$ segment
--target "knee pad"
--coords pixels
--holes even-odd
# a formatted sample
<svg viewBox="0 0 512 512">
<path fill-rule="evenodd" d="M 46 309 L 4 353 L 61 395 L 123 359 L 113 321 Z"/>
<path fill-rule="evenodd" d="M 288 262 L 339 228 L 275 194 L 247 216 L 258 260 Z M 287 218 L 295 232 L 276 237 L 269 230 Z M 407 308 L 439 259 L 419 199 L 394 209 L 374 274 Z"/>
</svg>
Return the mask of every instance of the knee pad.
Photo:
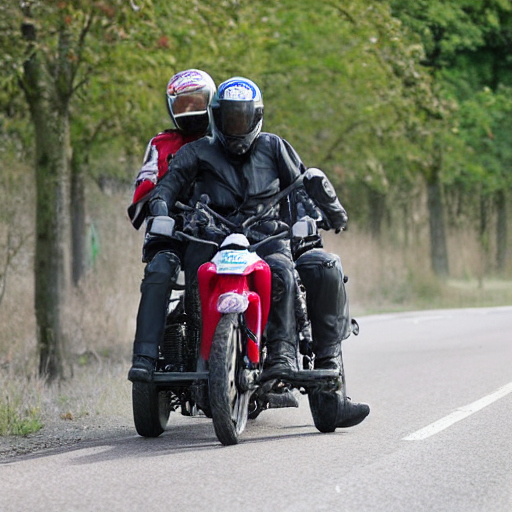
<svg viewBox="0 0 512 512">
<path fill-rule="evenodd" d="M 340 258 L 335 254 L 329 253 L 321 249 L 312 249 L 299 257 L 296 262 L 296 267 L 302 280 L 310 281 L 311 279 L 325 278 L 332 280 L 344 282 L 343 270 Z"/>
<path fill-rule="evenodd" d="M 325 251 L 321 249 L 313 249 L 300 256 L 296 262 L 296 268 L 303 284 L 309 294 L 314 294 L 322 298 L 322 295 L 328 294 L 336 294 L 340 291 L 345 296 L 344 277 L 343 270 L 339 256 Z M 330 300 L 328 296 L 325 300 Z"/>
<path fill-rule="evenodd" d="M 272 300 L 277 301 L 282 298 L 286 293 L 295 296 L 295 283 L 293 263 L 292 260 L 281 254 L 277 253 L 268 257 L 266 260 L 271 269 L 272 277 Z"/>
<path fill-rule="evenodd" d="M 168 284 L 170 285 L 176 282 L 181 267 L 180 260 L 177 255 L 176 255 L 171 252 L 163 251 L 156 254 L 150 262 L 146 266 L 143 284 Z"/>
</svg>

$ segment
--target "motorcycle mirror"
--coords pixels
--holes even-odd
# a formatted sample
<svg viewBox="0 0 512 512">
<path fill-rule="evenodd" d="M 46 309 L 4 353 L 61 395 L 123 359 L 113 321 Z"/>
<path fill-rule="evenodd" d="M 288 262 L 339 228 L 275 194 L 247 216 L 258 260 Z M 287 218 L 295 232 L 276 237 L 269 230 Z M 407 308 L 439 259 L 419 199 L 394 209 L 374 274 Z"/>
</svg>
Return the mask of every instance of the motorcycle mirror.
<svg viewBox="0 0 512 512">
<path fill-rule="evenodd" d="M 148 232 L 153 235 L 157 235 L 161 236 L 172 237 L 174 233 L 175 223 L 174 219 L 168 216 L 156 216 L 151 219 L 150 224 L 148 224 Z"/>
<path fill-rule="evenodd" d="M 317 234 L 317 229 L 315 220 L 309 217 L 304 217 L 304 218 L 295 223 L 292 227 L 292 238 L 305 238 Z"/>
</svg>

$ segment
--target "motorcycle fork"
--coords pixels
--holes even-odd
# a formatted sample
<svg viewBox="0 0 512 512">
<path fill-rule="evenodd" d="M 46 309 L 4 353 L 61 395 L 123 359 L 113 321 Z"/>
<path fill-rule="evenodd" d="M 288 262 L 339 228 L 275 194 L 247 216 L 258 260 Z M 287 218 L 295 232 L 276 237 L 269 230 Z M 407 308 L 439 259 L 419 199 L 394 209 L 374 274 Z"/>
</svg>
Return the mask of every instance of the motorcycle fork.
<svg viewBox="0 0 512 512">
<path fill-rule="evenodd" d="M 244 313 L 239 313 L 239 323 L 242 330 L 243 340 L 250 339 L 259 346 L 259 341 L 255 333 L 251 330 L 247 324 Z M 242 357 L 244 362 L 244 366 L 249 369 L 253 369 L 257 364 L 251 362 L 248 356 L 247 349 L 247 342 L 242 341 Z"/>
<path fill-rule="evenodd" d="M 248 326 L 243 312 L 238 315 L 239 319 L 239 323 L 242 332 L 241 341 L 241 365 L 238 371 L 238 381 L 240 388 L 246 391 L 256 389 L 257 370 L 261 370 L 262 362 L 260 357 L 260 363 L 255 363 L 250 360 L 247 350 L 247 340 L 249 339 L 259 346 L 260 341 L 252 330 Z"/>
</svg>

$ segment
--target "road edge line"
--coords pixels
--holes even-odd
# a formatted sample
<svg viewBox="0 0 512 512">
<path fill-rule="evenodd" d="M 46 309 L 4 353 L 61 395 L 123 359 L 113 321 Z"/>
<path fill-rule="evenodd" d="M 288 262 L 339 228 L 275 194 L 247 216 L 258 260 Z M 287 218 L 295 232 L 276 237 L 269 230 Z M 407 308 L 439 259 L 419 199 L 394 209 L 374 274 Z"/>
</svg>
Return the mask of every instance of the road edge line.
<svg viewBox="0 0 512 512">
<path fill-rule="evenodd" d="M 452 413 L 437 421 L 401 439 L 403 440 L 412 441 L 423 440 L 436 434 L 467 417 L 500 399 L 512 392 L 512 382 L 511 382 L 495 390 L 494 392 L 472 403 L 457 409 Z"/>
</svg>

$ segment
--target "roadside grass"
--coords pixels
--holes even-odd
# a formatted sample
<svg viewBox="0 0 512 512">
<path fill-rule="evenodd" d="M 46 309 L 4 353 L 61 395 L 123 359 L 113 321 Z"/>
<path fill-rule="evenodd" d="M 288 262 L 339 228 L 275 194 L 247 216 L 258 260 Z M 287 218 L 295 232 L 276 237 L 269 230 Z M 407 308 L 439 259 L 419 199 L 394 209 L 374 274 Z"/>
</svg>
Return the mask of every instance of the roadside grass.
<svg viewBox="0 0 512 512">
<path fill-rule="evenodd" d="M 444 308 L 492 307 L 510 305 L 512 304 L 512 280 L 501 280 L 492 278 L 481 281 L 474 279 L 461 280 L 449 279 L 445 283 L 439 307 Z"/>
<path fill-rule="evenodd" d="M 47 423 L 64 422 L 75 422 L 96 417 L 105 419 L 116 418 L 131 419 L 131 387 L 126 378 L 128 367 L 128 363 L 112 362 L 107 359 L 100 361 L 95 360 L 85 365 L 79 365 L 74 371 L 74 376 L 61 382 L 49 385 L 37 377 L 13 376 L 4 370 L 0 371 L 0 436 L 26 436 L 37 432 L 44 428 Z"/>
<path fill-rule="evenodd" d="M 75 368 L 73 377 L 65 381 L 51 386 L 47 390 L 45 413 L 53 412 L 54 416 L 58 416 L 61 420 L 72 421 L 87 417 L 116 417 L 131 418 L 131 384 L 127 379 L 129 365 L 128 361 L 112 360 L 108 358 L 90 360 L 88 363 L 79 365 Z"/>
<path fill-rule="evenodd" d="M 30 379 L 7 378 L 0 372 L 0 386 L 2 393 L 0 400 L 0 436 L 9 435 L 19 435 L 24 436 L 38 431 L 44 427 L 42 418 L 41 405 L 42 394 L 43 396 L 41 381 Z"/>
<path fill-rule="evenodd" d="M 129 198 L 118 194 L 105 201 L 104 197 L 92 196 L 92 210 L 98 216 L 91 219 L 99 242 L 99 253 L 83 281 L 71 295 L 66 305 L 69 322 L 67 330 L 68 343 L 65 368 L 65 380 L 50 385 L 37 377 L 38 365 L 33 283 L 33 249 L 29 240 L 25 251 L 21 251 L 8 276 L 6 292 L 0 307 L 0 436 L 27 435 L 37 432 L 50 422 L 81 422 L 96 417 L 106 418 L 113 417 L 131 418 L 131 387 L 127 379 L 139 294 L 139 288 L 144 266 L 141 262 L 141 251 L 143 232 L 135 232 L 127 219 L 125 206 Z"/>
<path fill-rule="evenodd" d="M 111 417 L 120 417 L 131 421 L 131 386 L 126 377 L 129 366 L 143 266 L 140 256 L 143 233 L 133 230 L 126 218 L 125 209 L 129 197 L 129 192 L 110 196 L 109 201 L 92 196 L 93 223 L 99 244 L 99 255 L 84 280 L 70 298 L 68 305 L 69 339 L 65 381 L 49 385 L 37 376 L 37 359 L 32 272 L 33 266 L 32 246 L 21 252 L 10 272 L 6 293 L 0 307 L 0 436 L 25 436 L 43 429 L 48 421 L 77 422 L 96 417 L 104 421 Z M 512 268 L 508 272 L 508 279 L 499 279 L 479 272 L 482 266 L 478 248 L 471 235 L 453 234 L 450 239 L 450 253 L 458 256 L 450 265 L 453 278 L 441 280 L 430 271 L 426 242 L 413 244 L 406 249 L 389 241 L 381 244 L 354 229 L 336 237 L 328 233 L 325 237 L 325 248 L 340 255 L 345 273 L 350 277 L 347 285 L 352 313 L 355 317 L 370 314 L 425 309 L 503 306 L 512 304 Z M 424 235 L 417 240 L 427 240 Z"/>
<path fill-rule="evenodd" d="M 491 274 L 483 276 L 480 270 L 482 263 L 482 257 L 473 238 L 469 235 L 453 235 L 450 241 L 451 253 L 458 255 L 450 264 L 451 278 L 441 278 L 435 275 L 430 268 L 428 250 L 423 244 L 405 249 L 389 243 L 380 243 L 363 234 L 348 232 L 335 237 L 329 234 L 325 238 L 325 249 L 340 255 L 345 274 L 350 277 L 347 286 L 351 307 L 351 313 L 355 316 L 400 311 L 480 307 L 492 307 L 512 305 L 512 259 L 509 260 L 509 267 L 502 278 Z"/>
</svg>

